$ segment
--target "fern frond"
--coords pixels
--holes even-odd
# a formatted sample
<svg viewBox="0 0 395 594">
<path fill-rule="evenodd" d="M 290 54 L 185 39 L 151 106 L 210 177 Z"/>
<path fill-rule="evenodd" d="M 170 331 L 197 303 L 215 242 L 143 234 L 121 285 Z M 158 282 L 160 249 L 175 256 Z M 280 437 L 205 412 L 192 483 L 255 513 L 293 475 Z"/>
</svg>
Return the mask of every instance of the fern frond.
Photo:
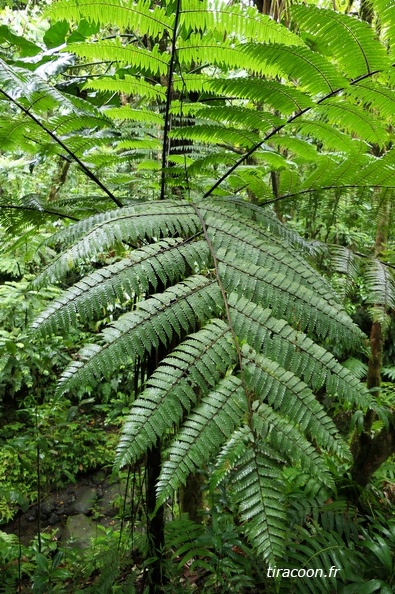
<svg viewBox="0 0 395 594">
<path fill-rule="evenodd" d="M 264 132 L 283 123 L 284 121 L 269 112 L 256 111 L 255 109 L 249 109 L 245 107 L 237 106 L 230 106 L 226 106 L 203 108 L 198 109 L 194 112 L 196 117 L 216 121 L 228 125 L 239 125 L 243 127 Z"/>
<path fill-rule="evenodd" d="M 365 387 L 356 376 L 338 362 L 333 355 L 317 344 L 304 334 L 295 330 L 283 320 L 273 318 L 271 309 L 266 309 L 232 293 L 229 298 L 230 315 L 234 329 L 240 340 L 244 340 L 258 352 L 271 359 L 276 361 L 284 368 L 299 377 L 316 392 L 325 385 L 327 392 L 339 399 L 346 400 L 354 405 L 364 409 L 374 407 L 373 399 Z"/>
<path fill-rule="evenodd" d="M 254 7 L 242 6 L 235 4 L 227 6 L 220 2 L 210 3 L 199 0 L 183 0 L 180 18 L 180 23 L 185 29 L 186 34 L 195 31 L 211 31 L 215 30 L 222 34 L 230 35 L 241 40 L 253 40 L 265 43 L 275 42 L 290 45 L 303 45 L 301 38 L 291 31 L 271 18 L 258 12 Z"/>
<path fill-rule="evenodd" d="M 237 252 L 239 260 L 245 258 L 254 265 L 262 267 L 269 271 L 274 270 L 279 274 L 283 274 L 291 281 L 299 282 L 327 300 L 335 308 L 338 300 L 323 279 L 319 278 L 315 270 L 307 264 L 306 260 L 295 258 L 283 246 L 270 243 L 262 239 L 266 234 L 263 230 L 259 230 L 255 224 L 232 209 L 222 208 L 220 212 L 222 216 L 218 225 L 218 208 L 204 208 L 206 224 L 209 230 L 210 237 L 216 250 Z M 228 225 L 224 224 L 225 220 Z"/>
<path fill-rule="evenodd" d="M 350 320 L 346 313 L 339 308 L 333 307 L 322 298 L 316 295 L 313 290 L 302 285 L 298 282 L 290 282 L 287 277 L 250 263 L 247 271 L 245 261 L 238 259 L 237 254 L 233 252 L 225 252 L 221 250 L 218 254 L 220 276 L 226 289 L 238 292 L 240 296 L 244 296 L 264 307 L 271 307 L 275 316 L 284 318 L 292 325 L 297 325 L 300 330 L 310 333 L 315 333 L 322 339 L 328 338 L 341 344 L 356 347 L 361 347 L 364 336 L 358 327 L 350 324 Z"/>
<path fill-rule="evenodd" d="M 206 244 L 202 242 L 186 244 L 180 239 L 167 239 L 154 244 L 143 247 L 131 253 L 129 257 L 96 271 L 85 277 L 66 291 L 35 319 L 33 328 L 38 330 L 40 334 L 45 334 L 58 331 L 68 331 L 70 327 L 76 326 L 77 320 L 83 323 L 106 314 L 109 305 L 126 302 L 136 295 L 141 295 L 156 289 L 160 281 L 165 288 L 169 283 L 174 283 L 187 275 L 187 270 L 208 266 L 210 255 Z"/>
<path fill-rule="evenodd" d="M 216 314 L 222 307 L 221 295 L 217 284 L 211 280 L 199 275 L 195 275 L 144 301 L 140 301 L 135 311 L 124 314 L 104 330 L 101 336 L 104 341 L 103 345 L 89 344 L 78 353 L 78 359 L 68 366 L 63 373 L 59 382 L 58 393 L 63 393 L 80 385 L 90 385 L 92 381 L 98 381 L 103 377 L 108 378 L 115 369 L 138 356 L 143 357 L 145 353 L 150 353 L 161 344 L 168 345 L 175 333 L 179 336 L 192 330 L 201 322 Z"/>
<path fill-rule="evenodd" d="M 98 58 L 118 63 L 124 65 L 132 65 L 136 68 L 153 75 L 163 76 L 167 74 L 170 57 L 168 54 L 162 52 L 155 46 L 150 50 L 136 46 L 131 44 L 127 45 L 122 44 L 120 40 L 105 40 L 94 43 L 85 43 L 85 42 L 69 44 L 68 49 L 78 56 L 92 60 Z"/>
<path fill-rule="evenodd" d="M 306 260 L 298 253 L 300 252 L 308 255 L 312 255 L 311 243 L 306 241 L 297 233 L 279 221 L 278 217 L 270 210 L 254 204 L 245 201 L 236 196 L 229 196 L 224 199 L 216 198 L 216 201 L 229 204 L 230 203 L 236 210 L 259 224 L 256 231 L 260 233 L 262 239 L 267 238 L 267 231 L 273 236 L 271 240 L 284 247 L 290 245 L 296 248 L 292 255 L 301 262 Z M 328 292 L 334 292 L 328 284 Z M 264 231 L 264 235 L 262 235 L 262 227 Z"/>
<path fill-rule="evenodd" d="M 341 442 L 336 428 L 332 421 L 306 384 L 292 373 L 287 371 L 275 362 L 255 352 L 246 344 L 242 348 L 242 353 L 247 386 L 251 389 L 262 402 L 266 400 L 269 405 L 299 426 L 303 432 L 307 431 L 321 446 L 330 450 L 346 460 L 351 457 L 347 445 Z"/>
<path fill-rule="evenodd" d="M 126 75 L 122 78 L 116 78 L 108 76 L 89 80 L 85 83 L 84 88 L 89 89 L 103 91 L 124 93 L 133 96 L 139 96 L 154 100 L 159 100 L 164 101 L 166 97 L 166 89 L 162 85 L 149 83 L 142 77 Z"/>
<path fill-rule="evenodd" d="M 165 8 L 158 6 L 152 6 L 150 2 L 146 0 L 141 0 L 137 2 L 125 4 L 122 0 L 113 0 L 109 1 L 97 0 L 61 0 L 48 7 L 46 11 L 49 17 L 59 20 L 63 19 L 77 21 L 85 19 L 89 22 L 99 23 L 118 27 L 122 31 L 128 29 L 132 29 L 138 32 L 140 36 L 146 35 L 156 37 L 162 34 L 164 30 L 171 31 L 174 19 L 171 15 L 167 15 Z"/>
<path fill-rule="evenodd" d="M 151 110 L 141 109 L 134 109 L 129 106 L 125 106 L 121 107 L 114 107 L 105 109 L 105 114 L 112 119 L 121 120 L 131 120 L 135 122 L 139 122 L 147 124 L 156 124 L 163 125 L 163 116 Z"/>
<path fill-rule="evenodd" d="M 359 20 L 355 17 L 340 13 L 332 10 L 299 4 L 291 7 L 290 12 L 291 18 L 295 20 L 300 30 L 307 32 L 312 36 L 315 48 L 326 56 L 335 60 L 341 67 L 343 72 L 350 78 L 354 78 L 380 70 L 385 70 L 389 65 L 388 57 L 384 47 L 378 40 L 373 29 L 369 23 Z"/>
<path fill-rule="evenodd" d="M 244 99 L 270 107 L 282 114 L 287 115 L 294 113 L 300 112 L 307 108 L 315 106 L 310 96 L 303 92 L 290 86 L 287 86 L 275 81 L 268 81 L 255 78 L 245 78 L 239 77 L 235 79 L 213 79 L 207 83 L 207 90 L 212 89 L 215 93 L 222 94 L 240 99 Z"/>
<path fill-rule="evenodd" d="M 167 460 L 163 463 L 157 489 L 159 506 L 172 494 L 173 490 L 184 484 L 187 477 L 190 473 L 207 463 L 209 459 L 219 451 L 221 446 L 233 432 L 247 411 L 247 402 L 241 380 L 234 376 L 228 376 L 219 382 L 213 391 L 203 398 L 200 403 L 187 418 L 166 451 Z"/>
<path fill-rule="evenodd" d="M 377 259 L 367 259 L 364 268 L 364 278 L 368 293 L 367 302 L 371 304 L 382 306 L 386 309 L 393 309 L 395 306 L 395 282 L 388 266 L 384 264 Z"/>
<path fill-rule="evenodd" d="M 248 63 L 247 68 L 257 73 L 274 77 L 279 76 L 287 77 L 289 81 L 297 81 L 298 87 L 310 93 L 319 93 L 326 94 L 347 86 L 347 81 L 329 61 L 319 54 L 304 47 L 273 44 L 266 45 L 262 44 L 247 43 L 243 45 L 243 53 L 252 61 Z"/>
<path fill-rule="evenodd" d="M 387 88 L 383 85 L 379 85 L 376 81 L 370 80 L 365 80 L 346 89 L 344 94 L 352 99 L 358 104 L 371 111 L 372 113 L 381 115 L 380 117 L 388 120 L 393 114 L 395 106 L 395 90 Z"/>
<path fill-rule="evenodd" d="M 329 488 L 334 489 L 334 480 L 330 473 L 328 466 L 316 449 L 305 437 L 301 432 L 296 425 L 286 420 L 267 405 L 258 401 L 253 406 L 253 429 L 272 449 L 278 453 L 291 464 L 300 464 L 302 470 L 310 474 Z"/>
<path fill-rule="evenodd" d="M 228 326 L 220 320 L 213 320 L 196 333 L 191 335 L 164 359 L 148 381 L 148 387 L 133 404 L 125 423 L 117 451 L 116 464 L 118 468 L 137 460 L 156 439 L 162 437 L 165 431 L 181 421 L 184 414 L 189 412 L 196 403 L 200 395 L 204 397 L 214 387 L 227 370 L 228 366 L 236 363 L 237 357 L 235 347 Z"/>
<path fill-rule="evenodd" d="M 232 478 L 235 492 L 235 499 L 239 507 L 241 518 L 244 523 L 244 530 L 248 538 L 256 547 L 258 552 L 270 563 L 281 556 L 284 546 L 284 539 L 287 528 L 287 522 L 284 501 L 284 485 L 282 475 L 282 468 L 277 459 L 271 456 L 259 437 L 249 433 L 245 451 L 238 463 Z"/>
<path fill-rule="evenodd" d="M 347 279 L 348 284 L 351 282 L 356 280 L 359 272 L 359 268 L 356 255 L 353 251 L 343 246 L 337 245 L 330 245 L 328 251 L 331 258 L 331 262 L 330 267 L 336 272 L 344 275 Z"/>
<path fill-rule="evenodd" d="M 246 448 L 246 444 L 250 433 L 250 429 L 247 425 L 243 425 L 235 430 L 228 438 L 227 442 L 222 447 L 216 459 L 214 471 L 210 474 L 209 481 L 210 487 L 213 491 L 224 480 L 235 467 L 238 461 L 244 453 Z"/>
<path fill-rule="evenodd" d="M 355 134 L 365 141 L 377 144 L 380 146 L 384 146 L 387 140 L 387 134 L 386 125 L 372 115 L 367 118 L 365 111 L 347 101 L 337 100 L 330 100 L 323 103 L 315 108 L 314 112 L 322 116 L 334 127 L 341 128 L 349 134 Z"/>
<path fill-rule="evenodd" d="M 214 143 L 226 144 L 250 148 L 261 139 L 255 132 L 230 127 L 206 124 L 197 124 L 193 126 L 180 127 L 173 130 L 170 135 L 173 138 L 187 139 L 209 144 Z"/>
<path fill-rule="evenodd" d="M 203 35 L 199 33 L 192 33 L 185 39 L 179 37 L 177 45 L 177 59 L 180 65 L 189 68 L 201 62 L 201 56 L 204 55 L 207 62 L 214 66 L 229 68 L 241 69 L 246 68 L 246 57 L 239 44 L 234 44 L 231 39 L 226 39 L 215 31 L 210 31 Z M 253 63 L 248 61 L 248 67 Z"/>
<path fill-rule="evenodd" d="M 174 204 L 163 201 L 159 205 L 154 203 L 146 203 L 132 207 L 111 210 L 83 220 L 52 236 L 50 245 L 59 244 L 66 248 L 69 244 L 74 244 L 69 249 L 65 249 L 34 281 L 32 286 L 37 287 L 46 282 L 54 282 L 76 266 L 79 261 L 89 258 L 105 250 L 117 242 L 126 241 L 134 243 L 147 239 L 159 238 L 165 236 L 179 235 L 188 237 L 200 230 L 200 224 L 192 207 L 188 207 L 185 203 Z"/>
<path fill-rule="evenodd" d="M 311 138 L 321 143 L 326 150 L 346 153 L 348 157 L 350 152 L 354 152 L 356 147 L 354 139 L 348 135 L 329 124 L 329 123 L 316 119 L 307 120 L 309 119 L 299 118 L 295 124 L 290 125 L 293 131 L 307 138 Z M 288 126 L 286 126 L 285 131 L 287 131 Z M 374 134 L 371 129 L 371 134 Z"/>
<path fill-rule="evenodd" d="M 377 13 L 379 19 L 380 25 L 380 29 L 381 37 L 389 44 L 390 50 L 390 55 L 392 59 L 394 55 L 395 18 L 394 15 L 394 5 L 393 0 L 371 0 L 372 6 Z"/>
</svg>

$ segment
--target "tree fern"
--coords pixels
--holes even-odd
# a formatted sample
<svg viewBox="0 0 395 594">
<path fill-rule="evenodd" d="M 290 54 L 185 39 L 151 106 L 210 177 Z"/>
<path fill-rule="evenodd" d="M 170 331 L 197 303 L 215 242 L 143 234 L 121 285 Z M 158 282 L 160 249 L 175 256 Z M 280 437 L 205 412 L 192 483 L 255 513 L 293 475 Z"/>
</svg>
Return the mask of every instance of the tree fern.
<svg viewBox="0 0 395 594">
<path fill-rule="evenodd" d="M 168 443 L 157 491 L 160 503 L 198 467 L 218 458 L 219 469 L 225 452 L 229 453 L 230 468 L 235 478 L 235 504 L 246 523 L 245 533 L 268 560 L 280 553 L 285 530 L 281 472 L 285 463 L 299 463 L 307 475 L 314 475 L 328 485 L 332 484 L 325 460 L 315 451 L 315 445 L 348 461 L 348 450 L 313 392 L 324 388 L 336 398 L 345 397 L 358 406 L 370 406 L 371 400 L 355 378 L 316 342 L 335 339 L 346 347 L 363 348 L 363 335 L 351 322 L 327 284 L 284 238 L 303 246 L 303 241 L 273 220 L 272 215 L 239 200 L 216 200 L 194 204 L 163 202 L 126 207 L 91 217 L 57 233 L 50 243 L 56 246 L 68 241 L 61 256 L 44 271 L 37 284 L 61 277 L 74 265 L 120 241 L 134 244 L 130 256 L 93 272 L 65 292 L 36 319 L 32 328 L 43 333 L 68 328 L 70 324 L 106 315 L 108 304 L 117 303 L 128 309 L 137 300 L 136 306 L 105 327 L 97 342 L 86 345 L 61 376 L 59 393 L 96 382 L 162 347 L 169 351 L 150 378 L 143 393 L 134 403 L 124 426 L 117 457 L 117 466 L 136 462 L 158 439 Z M 279 486 L 269 491 L 266 481 L 275 477 Z"/>
<path fill-rule="evenodd" d="M 58 395 L 95 384 L 140 360 L 149 361 L 146 384 L 134 402 L 122 431 L 115 467 L 136 463 L 160 442 L 166 449 L 157 488 L 160 504 L 200 466 L 214 464 L 213 488 L 230 472 L 232 479 L 232 503 L 242 523 L 242 530 L 265 560 L 271 563 L 282 555 L 287 527 L 286 471 L 294 464 L 307 479 L 330 490 L 333 484 L 328 456 L 337 456 L 346 468 L 351 454 L 320 400 L 346 400 L 356 407 L 373 407 L 370 396 L 350 370 L 343 368 L 330 351 L 350 355 L 353 350 L 365 350 L 365 337 L 344 310 L 338 297 L 313 266 L 318 249 L 282 225 L 275 215 L 243 200 L 274 201 L 299 193 L 393 184 L 393 150 L 374 158 L 368 143 L 386 147 L 392 98 L 386 48 L 368 26 L 351 16 L 303 6 L 292 7 L 293 31 L 251 8 L 215 5 L 186 0 L 174 6 L 152 7 L 148 2 L 59 1 L 48 9 L 54 19 L 85 20 L 117 27 L 116 36 L 68 42 L 67 50 L 82 58 L 107 63 L 85 81 L 83 92 L 93 91 L 112 104 L 97 109 L 88 101 L 66 96 L 56 86 L 5 63 L 0 70 L 3 94 L 20 112 L 4 117 L 3 138 L 15 149 L 21 140 L 31 152 L 38 145 L 43 156 L 67 153 L 119 208 L 99 213 L 63 228 L 46 243 L 57 254 L 30 286 L 34 289 L 63 279 L 73 270 L 82 277 L 37 317 L 31 332 L 67 331 L 71 325 L 98 320 L 105 326 L 100 335 L 91 337 L 61 376 Z M 161 170 L 160 201 L 140 201 L 140 191 L 121 202 L 89 168 L 102 164 L 100 147 L 130 166 L 126 180 L 138 188 L 141 171 Z M 366 276 L 375 296 L 384 288 L 386 303 L 393 304 L 393 285 L 381 268 L 372 266 Z M 103 266 L 101 256 L 114 249 L 120 260 Z M 165 196 L 183 196 L 186 189 L 189 200 L 164 200 Z M 109 324 L 109 308 L 120 307 Z M 374 109 L 381 83 L 386 89 Z M 388 26 L 392 26 L 386 7 L 381 7 Z M 138 170 L 133 159 L 146 158 Z M 324 567 L 332 559 L 323 551 Z M 46 109 L 66 111 L 47 115 Z"/>
</svg>

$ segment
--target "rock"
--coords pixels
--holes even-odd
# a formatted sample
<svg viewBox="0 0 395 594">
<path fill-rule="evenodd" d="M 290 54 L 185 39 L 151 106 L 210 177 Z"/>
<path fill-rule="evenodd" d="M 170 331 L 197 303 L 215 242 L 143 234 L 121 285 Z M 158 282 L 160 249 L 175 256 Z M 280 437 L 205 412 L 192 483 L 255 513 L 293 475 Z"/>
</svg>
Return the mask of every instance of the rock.
<svg viewBox="0 0 395 594">
<path fill-rule="evenodd" d="M 54 497 L 50 497 L 42 502 L 41 505 L 41 517 L 44 518 L 48 518 L 53 510 L 54 510 L 56 505 Z"/>
<path fill-rule="evenodd" d="M 49 520 L 50 525 L 52 525 L 57 524 L 60 520 L 60 516 L 56 513 L 54 512 L 50 515 Z"/>
<path fill-rule="evenodd" d="M 69 510 L 69 514 L 88 514 L 92 510 L 95 505 L 97 498 L 97 493 L 96 489 L 88 486 L 84 486 L 75 488 L 75 500 L 71 504 Z"/>
<path fill-rule="evenodd" d="M 93 484 L 97 486 L 102 484 L 104 481 L 106 477 L 106 473 L 102 470 L 98 470 L 100 471 L 96 471 L 91 477 L 91 480 Z"/>
<path fill-rule="evenodd" d="M 68 518 L 63 534 L 62 540 L 69 541 L 72 546 L 81 549 L 89 548 L 91 544 L 91 539 L 96 536 L 96 527 L 93 521 L 84 514 L 77 514 Z"/>
<path fill-rule="evenodd" d="M 116 484 L 110 485 L 107 489 L 103 490 L 103 495 L 101 500 L 99 500 L 98 504 L 100 511 L 100 513 L 111 518 L 118 514 L 123 507 L 123 499 L 125 492 L 125 483 L 120 484 L 118 483 Z M 130 496 L 128 496 L 127 501 L 130 501 Z"/>
</svg>

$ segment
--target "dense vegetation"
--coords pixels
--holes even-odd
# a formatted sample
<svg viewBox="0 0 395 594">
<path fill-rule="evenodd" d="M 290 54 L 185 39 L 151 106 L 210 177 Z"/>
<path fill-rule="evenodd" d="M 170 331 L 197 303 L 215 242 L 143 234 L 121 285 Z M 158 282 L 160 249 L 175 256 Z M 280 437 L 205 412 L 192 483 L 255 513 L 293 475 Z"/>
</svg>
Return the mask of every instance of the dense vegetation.
<svg viewBox="0 0 395 594">
<path fill-rule="evenodd" d="M 56 2 L 2 3 L 0 38 L 1 391 L 0 510 L 3 524 L 37 507 L 37 534 L 30 544 L 20 544 L 21 535 L 0 531 L 1 585 L 6 592 L 240 592 L 351 593 L 394 592 L 395 524 L 393 520 L 395 431 L 394 416 L 395 289 L 392 206 L 395 153 L 393 146 L 395 5 L 393 0 L 364 0 L 357 6 L 275 2 L 233 3 L 194 1 L 60 0 Z M 42 526 L 41 508 L 49 494 L 97 470 L 126 486 L 118 524 L 103 529 L 83 553 Z"/>
</svg>

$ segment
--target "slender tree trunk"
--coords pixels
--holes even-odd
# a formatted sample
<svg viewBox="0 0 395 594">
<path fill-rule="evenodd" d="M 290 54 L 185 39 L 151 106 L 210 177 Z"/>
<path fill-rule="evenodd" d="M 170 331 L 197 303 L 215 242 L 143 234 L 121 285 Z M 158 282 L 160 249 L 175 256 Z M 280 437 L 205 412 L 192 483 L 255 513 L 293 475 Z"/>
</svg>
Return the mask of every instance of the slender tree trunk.
<svg viewBox="0 0 395 594">
<path fill-rule="evenodd" d="M 388 429 L 384 428 L 375 436 L 371 437 L 371 429 L 376 416 L 375 411 L 369 410 L 365 416 L 363 433 L 359 436 L 355 436 L 351 448 L 354 458 L 354 462 L 351 473 L 355 482 L 361 486 L 366 486 L 374 473 L 395 451 L 395 432 L 392 426 Z M 371 356 L 368 363 L 367 384 L 368 389 L 379 389 L 381 384 L 381 372 L 383 352 L 383 335 L 382 324 L 378 319 L 372 322 L 370 337 Z M 383 197 L 379 209 L 375 245 L 375 257 L 379 258 L 388 240 L 389 224 L 391 213 L 391 202 L 386 192 Z"/>
<path fill-rule="evenodd" d="M 159 440 L 155 447 L 149 449 L 147 456 L 146 493 L 147 514 L 149 518 L 148 523 L 149 553 L 150 558 L 155 559 L 150 566 L 149 575 L 149 594 L 159 594 L 166 580 L 163 571 L 163 565 L 164 545 L 165 541 L 164 534 L 165 523 L 164 518 L 164 509 L 162 505 L 152 517 L 156 506 L 156 487 L 161 468 L 161 444 Z"/>
<path fill-rule="evenodd" d="M 202 473 L 192 473 L 187 478 L 185 486 L 181 491 L 181 511 L 188 514 L 189 518 L 195 522 L 201 522 L 201 516 L 199 512 L 202 510 L 203 502 L 203 495 L 202 488 L 204 480 Z"/>
</svg>

